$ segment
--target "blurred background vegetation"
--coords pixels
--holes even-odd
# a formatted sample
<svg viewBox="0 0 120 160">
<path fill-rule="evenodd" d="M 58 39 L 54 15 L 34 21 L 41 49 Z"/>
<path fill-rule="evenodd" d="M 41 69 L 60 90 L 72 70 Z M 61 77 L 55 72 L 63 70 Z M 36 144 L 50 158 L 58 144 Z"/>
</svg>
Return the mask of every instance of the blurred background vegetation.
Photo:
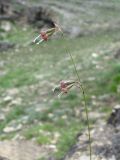
<svg viewBox="0 0 120 160">
<path fill-rule="evenodd" d="M 79 74 L 84 87 L 87 100 L 87 104 L 90 114 L 90 123 L 92 128 L 97 120 L 106 120 L 111 112 L 112 108 L 120 102 L 119 96 L 120 92 L 120 17 L 119 13 L 120 9 L 120 0 L 71 0 L 67 1 L 47 0 L 1 0 L 0 3 L 0 141 L 9 140 L 21 140 L 34 142 L 35 144 L 44 148 L 44 154 L 39 152 L 36 159 L 45 159 L 54 155 L 57 159 L 62 158 L 69 149 L 76 141 L 76 136 L 84 131 L 87 126 L 84 110 L 82 92 L 79 96 L 79 90 L 73 89 L 66 95 L 59 99 L 53 94 L 52 89 L 62 80 L 77 79 L 77 78 L 74 72 L 74 68 L 69 57 L 64 49 L 69 47 L 69 50 L 72 54 L 76 63 Z M 41 29 L 47 27 L 49 28 L 53 26 L 53 22 L 57 22 L 62 28 L 65 34 L 66 39 L 63 39 L 59 33 L 52 38 L 53 39 L 39 45 L 31 45 L 32 40 L 39 34 Z"/>
</svg>

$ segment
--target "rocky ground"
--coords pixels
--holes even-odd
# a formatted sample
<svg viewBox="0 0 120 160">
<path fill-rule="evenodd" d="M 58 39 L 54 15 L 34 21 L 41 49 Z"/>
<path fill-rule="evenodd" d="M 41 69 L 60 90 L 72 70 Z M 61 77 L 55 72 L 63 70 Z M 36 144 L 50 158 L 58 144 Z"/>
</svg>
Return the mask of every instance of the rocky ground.
<svg viewBox="0 0 120 160">
<path fill-rule="evenodd" d="M 32 24 L 35 28 L 35 26 L 39 28 L 45 27 L 45 25 L 52 26 L 53 26 L 53 22 L 56 22 L 62 26 L 63 30 L 72 37 L 77 37 L 95 33 L 103 31 L 108 31 L 116 29 L 117 31 L 119 28 L 119 17 L 118 15 L 120 7 L 118 1 L 111 1 L 111 2 L 107 0 L 105 1 L 101 0 L 103 1 L 91 0 L 93 1 L 85 0 L 87 1 L 78 0 L 72 1 L 74 0 L 67 1 L 63 3 L 61 3 L 61 1 L 54 0 L 48 1 L 50 0 L 39 1 L 35 0 L 33 1 L 29 0 L 21 1 L 17 0 L 9 1 L 5 0 L 0 2 L 2 4 L 0 20 L 3 21 L 7 20 L 10 21 L 16 21 L 23 25 L 26 23 Z"/>
<path fill-rule="evenodd" d="M 120 158 L 120 146 L 118 142 L 119 141 L 120 133 L 120 128 L 119 124 L 120 120 L 120 106 L 116 106 L 113 110 L 112 113 L 108 119 L 107 124 L 103 120 L 99 120 L 92 130 L 91 129 L 92 147 L 92 159 L 95 160 L 119 160 Z M 47 156 L 48 154 L 48 159 L 55 159 L 49 157 L 50 152 L 54 152 L 54 146 L 50 145 L 46 146 L 38 146 L 33 142 L 28 141 L 24 140 L 11 140 L 13 141 L 8 141 L 0 142 L 0 153 L 3 157 L 7 157 L 6 159 L 1 157 L 1 160 L 7 160 L 8 157 L 8 160 L 36 160 L 41 156 Z M 87 131 L 83 133 L 79 133 L 76 138 L 77 138 L 77 143 L 71 147 L 71 148 L 64 158 L 64 160 L 89 160 L 89 156 L 88 143 L 89 145 L 88 137 L 88 133 Z"/>
<path fill-rule="evenodd" d="M 119 141 L 120 137 L 120 106 L 116 106 L 112 112 L 111 116 L 109 117 L 107 125 L 104 121 L 101 121 L 101 119 L 91 131 L 92 145 L 92 159 L 95 160 L 119 160 L 120 158 L 120 145 Z M 88 143 L 89 145 L 88 137 L 88 133 L 86 132 L 77 137 L 77 143 L 73 146 L 65 157 L 64 160 L 89 160 Z"/>
</svg>

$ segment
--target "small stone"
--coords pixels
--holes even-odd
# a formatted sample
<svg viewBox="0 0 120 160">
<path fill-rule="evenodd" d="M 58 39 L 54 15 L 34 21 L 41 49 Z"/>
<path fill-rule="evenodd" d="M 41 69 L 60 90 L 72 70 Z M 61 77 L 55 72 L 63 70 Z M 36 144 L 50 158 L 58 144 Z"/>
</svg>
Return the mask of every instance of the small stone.
<svg viewBox="0 0 120 160">
<path fill-rule="evenodd" d="M 4 114 L 0 114 L 0 121 L 6 120 L 5 119 L 5 115 Z"/>
<path fill-rule="evenodd" d="M 11 101 L 11 105 L 20 105 L 22 103 L 22 99 L 20 98 L 16 98 L 16 99 Z"/>
<path fill-rule="evenodd" d="M 116 109 L 120 109 L 120 105 L 118 104 L 113 108 Z"/>
<path fill-rule="evenodd" d="M 96 53 L 92 53 L 92 57 L 95 58 L 99 57 L 98 56 L 98 54 Z"/>
<path fill-rule="evenodd" d="M 49 149 L 53 150 L 55 153 L 57 150 L 57 149 L 56 145 L 51 144 L 50 146 L 49 144 Z"/>
<path fill-rule="evenodd" d="M 2 29 L 7 32 L 11 30 L 11 23 L 7 21 L 3 22 L 2 21 L 1 29 Z"/>
<path fill-rule="evenodd" d="M 89 160 L 90 159 L 89 156 L 83 155 L 80 157 L 80 160 Z"/>
<path fill-rule="evenodd" d="M 13 96 L 18 94 L 19 92 L 20 91 L 16 88 L 12 88 L 12 89 L 7 90 L 7 94 Z"/>
<path fill-rule="evenodd" d="M 23 140 L 25 138 L 19 134 L 17 134 L 11 139 L 14 140 Z"/>
<path fill-rule="evenodd" d="M 61 118 L 65 120 L 67 119 L 67 115 L 63 115 Z"/>
<path fill-rule="evenodd" d="M 54 116 L 54 114 L 53 113 L 49 113 L 48 116 L 49 118 L 53 118 Z"/>
<path fill-rule="evenodd" d="M 28 120 L 29 120 L 29 116 L 23 116 L 20 120 L 21 123 L 23 124 L 27 124 Z"/>
<path fill-rule="evenodd" d="M 4 74 L 5 76 L 7 72 L 5 71 L 0 71 L 0 77 L 4 76 Z"/>
<path fill-rule="evenodd" d="M 93 81 L 97 78 L 93 77 L 90 77 L 89 76 L 88 81 Z"/>
<path fill-rule="evenodd" d="M 6 96 L 3 100 L 4 102 L 8 102 L 12 101 L 13 98 L 10 96 Z"/>
<path fill-rule="evenodd" d="M 54 137 L 52 141 L 51 142 L 52 144 L 56 144 L 58 142 L 60 135 L 60 133 L 59 132 L 55 132 L 54 135 Z"/>
<path fill-rule="evenodd" d="M 7 133 L 8 133 L 20 130 L 22 128 L 22 124 L 18 124 L 17 126 L 8 126 L 3 129 L 4 132 Z"/>
</svg>

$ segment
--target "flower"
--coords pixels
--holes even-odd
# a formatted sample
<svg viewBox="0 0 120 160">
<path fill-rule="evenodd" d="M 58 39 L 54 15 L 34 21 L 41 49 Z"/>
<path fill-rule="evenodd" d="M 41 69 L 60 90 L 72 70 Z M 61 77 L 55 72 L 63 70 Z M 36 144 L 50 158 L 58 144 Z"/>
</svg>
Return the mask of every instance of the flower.
<svg viewBox="0 0 120 160">
<path fill-rule="evenodd" d="M 61 81 L 60 84 L 60 86 L 61 92 L 66 93 L 68 92 L 68 85 L 65 81 Z"/>
<path fill-rule="evenodd" d="M 47 41 L 49 38 L 50 37 L 55 33 L 59 31 L 62 32 L 62 31 L 58 25 L 57 24 L 53 24 L 55 25 L 55 27 L 48 29 L 45 31 L 41 31 L 39 35 L 33 40 L 33 43 L 39 44 L 44 41 Z"/>
<path fill-rule="evenodd" d="M 59 97 L 64 94 L 67 94 L 68 92 L 73 86 L 80 87 L 80 86 L 79 82 L 75 81 L 72 81 L 68 80 L 70 81 L 66 81 L 64 80 L 63 82 L 63 80 L 59 82 L 61 83 L 53 89 L 53 92 L 56 93 L 56 92 L 59 93 L 58 96 Z"/>
<path fill-rule="evenodd" d="M 41 38 L 46 41 L 48 40 L 48 36 L 45 31 L 42 31 L 40 34 Z"/>
</svg>

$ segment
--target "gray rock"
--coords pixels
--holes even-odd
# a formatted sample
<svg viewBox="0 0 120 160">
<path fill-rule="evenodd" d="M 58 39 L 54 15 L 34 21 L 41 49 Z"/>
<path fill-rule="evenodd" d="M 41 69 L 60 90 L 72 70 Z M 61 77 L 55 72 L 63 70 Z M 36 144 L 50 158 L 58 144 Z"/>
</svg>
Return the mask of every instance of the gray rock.
<svg viewBox="0 0 120 160">
<path fill-rule="evenodd" d="M 4 128 L 3 131 L 5 133 L 9 133 L 21 130 L 23 126 L 22 124 L 10 124 Z"/>
<path fill-rule="evenodd" d="M 15 45 L 15 44 L 7 42 L 0 42 L 0 51 L 4 51 L 14 47 Z"/>
<path fill-rule="evenodd" d="M 22 21 L 22 22 L 31 24 L 39 28 L 44 27 L 42 26 L 46 25 L 50 27 L 53 27 L 54 25 L 52 18 L 53 20 L 53 11 L 50 10 L 46 7 L 44 7 L 40 5 L 33 6 L 29 6 L 25 1 L 21 0 L 17 0 L 13 2 L 11 2 L 8 0 L 1 0 L 0 3 L 0 21 L 8 21 L 10 22 L 17 21 L 15 22 L 20 21 L 18 22 Z M 8 24 L 7 26 L 6 25 L 8 31 Z M 18 5 L 19 9 L 17 7 Z"/>
<path fill-rule="evenodd" d="M 8 158 L 2 157 L 0 155 L 0 160 L 10 160 Z"/>
<path fill-rule="evenodd" d="M 118 49 L 114 55 L 114 56 L 116 59 L 120 58 L 120 49 Z"/>
<path fill-rule="evenodd" d="M 113 110 L 111 114 L 111 115 L 108 120 L 108 124 L 110 124 L 117 127 L 120 125 L 120 105 L 116 105 Z"/>
<path fill-rule="evenodd" d="M 5 115 L 1 113 L 0 116 L 0 122 L 5 120 Z"/>
<path fill-rule="evenodd" d="M 50 27 L 54 27 L 54 24 L 52 18 L 52 13 L 51 15 L 52 11 L 50 10 L 48 10 L 48 9 L 41 6 L 31 6 L 33 7 L 29 7 L 27 10 L 26 14 L 28 23 L 36 25 L 38 28 L 42 28 L 45 24 L 46 25 Z"/>
</svg>

